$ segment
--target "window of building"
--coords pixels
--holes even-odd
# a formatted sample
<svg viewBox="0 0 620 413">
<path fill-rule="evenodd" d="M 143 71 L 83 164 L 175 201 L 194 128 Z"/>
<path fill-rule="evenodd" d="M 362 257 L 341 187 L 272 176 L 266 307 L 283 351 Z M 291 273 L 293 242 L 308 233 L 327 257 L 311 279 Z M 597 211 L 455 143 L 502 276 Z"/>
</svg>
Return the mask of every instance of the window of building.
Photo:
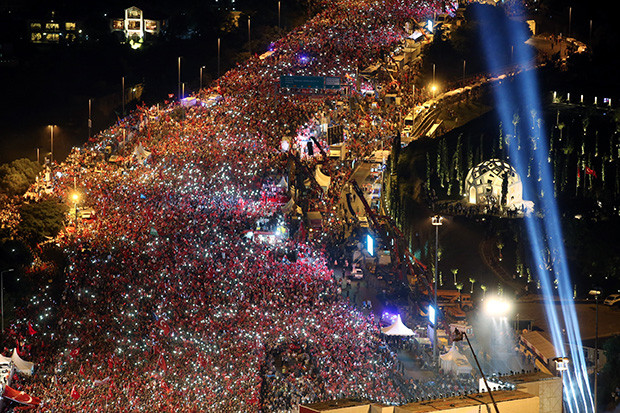
<svg viewBox="0 0 620 413">
<path fill-rule="evenodd" d="M 128 18 L 134 18 L 138 19 L 141 18 L 141 10 L 137 9 L 129 9 L 127 13 Z"/>
<path fill-rule="evenodd" d="M 66 30 L 68 31 L 72 31 L 76 29 L 76 23 L 72 22 L 66 22 L 65 25 Z"/>
<path fill-rule="evenodd" d="M 59 34 L 57 33 L 48 33 L 46 36 L 46 41 L 49 42 L 59 42 Z"/>
<path fill-rule="evenodd" d="M 40 30 L 41 28 L 41 23 L 37 22 L 34 22 L 30 24 L 30 28 L 33 30 Z"/>
<path fill-rule="evenodd" d="M 118 19 L 113 21 L 113 29 L 116 30 L 123 30 L 124 28 L 124 20 L 120 19 Z"/>
<path fill-rule="evenodd" d="M 31 33 L 31 41 L 34 42 L 41 42 L 42 38 L 42 34 L 39 32 L 35 33 Z"/>
<path fill-rule="evenodd" d="M 47 30 L 59 30 L 59 23 L 49 22 L 45 26 Z"/>
<path fill-rule="evenodd" d="M 128 30 L 140 30 L 141 28 L 140 21 L 135 21 L 133 20 L 128 22 Z"/>
</svg>

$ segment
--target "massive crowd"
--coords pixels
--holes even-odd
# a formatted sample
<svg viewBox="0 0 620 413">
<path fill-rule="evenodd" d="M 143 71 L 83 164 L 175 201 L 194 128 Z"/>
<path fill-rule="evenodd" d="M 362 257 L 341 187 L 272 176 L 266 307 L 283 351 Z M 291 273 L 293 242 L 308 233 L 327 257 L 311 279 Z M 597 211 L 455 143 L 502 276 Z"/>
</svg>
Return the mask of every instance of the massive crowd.
<svg viewBox="0 0 620 413">
<path fill-rule="evenodd" d="M 352 150 L 357 157 L 367 154 L 391 133 L 389 119 L 375 118 L 361 110 L 337 111 L 329 103 L 334 97 L 277 94 L 274 87 L 280 74 L 350 75 L 402 38 L 405 19 L 432 13 L 432 3 L 391 0 L 379 2 L 337 0 L 299 30 L 274 43 L 274 54 L 263 60 L 256 57 L 224 75 L 212 87 L 197 94 L 199 101 L 214 95 L 222 96 L 216 104 L 186 107 L 175 101 L 161 107 L 141 108 L 91 141 L 86 147 L 75 149 L 65 162 L 54 167 L 54 195 L 67 200 L 73 191 L 80 192 L 80 203 L 96 210 L 96 220 L 80 222 L 76 233 L 59 241 L 68 256 L 65 289 L 57 301 L 44 288 L 32 298 L 30 305 L 17 311 L 20 316 L 3 337 L 4 346 L 17 345 L 23 357 L 37 363 L 33 378 L 17 380 L 16 387 L 42 399 L 41 411 L 61 412 L 72 411 L 186 411 L 267 412 L 290 411 L 299 403 L 354 395 L 388 403 L 401 403 L 414 397 L 404 377 L 395 368 L 395 357 L 384 344 L 374 319 L 355 309 L 338 291 L 339 286 L 327 264 L 324 249 L 297 236 L 271 244 L 246 236 L 255 229 L 257 221 L 280 214 L 273 187 L 264 183 L 278 181 L 288 161 L 279 144 L 284 137 L 295 135 L 317 112 L 329 113 L 346 124 Z M 333 186 L 322 199 L 330 209 L 351 171 L 343 168 L 330 171 Z M 151 156 L 143 160 L 134 149 L 146 147 Z M 117 163 L 106 162 L 115 153 Z"/>
</svg>

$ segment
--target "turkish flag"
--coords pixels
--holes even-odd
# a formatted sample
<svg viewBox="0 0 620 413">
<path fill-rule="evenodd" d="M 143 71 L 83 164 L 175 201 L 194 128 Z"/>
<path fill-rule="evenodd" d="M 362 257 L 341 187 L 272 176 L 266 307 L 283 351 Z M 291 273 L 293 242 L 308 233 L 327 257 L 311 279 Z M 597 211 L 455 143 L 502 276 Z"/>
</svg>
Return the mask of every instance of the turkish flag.
<svg viewBox="0 0 620 413">
<path fill-rule="evenodd" d="M 9 399 L 18 403 L 23 404 L 30 406 L 34 406 L 38 405 L 42 402 L 39 398 L 31 396 L 22 391 L 15 390 L 7 385 L 4 388 L 4 392 L 3 397 Z"/>
<path fill-rule="evenodd" d="M 594 176 L 596 178 L 597 178 L 597 174 L 596 174 L 595 170 L 592 169 L 588 167 L 585 167 L 585 172 L 586 174 Z"/>
<path fill-rule="evenodd" d="M 75 400 L 79 399 L 80 395 L 80 394 L 74 385 L 70 393 L 71 397 Z"/>
<path fill-rule="evenodd" d="M 79 348 L 75 348 L 77 349 L 72 350 L 69 354 L 72 358 L 76 358 L 79 354 Z"/>
<path fill-rule="evenodd" d="M 83 377 L 85 377 L 84 368 L 83 370 L 83 365 L 80 365 L 79 374 L 80 375 Z"/>
<path fill-rule="evenodd" d="M 160 354 L 159 358 L 157 363 L 160 368 L 165 371 L 167 371 L 167 367 L 165 359 L 163 356 L 163 355 Z"/>
<path fill-rule="evenodd" d="M 30 323 L 28 323 L 28 331 L 31 336 L 36 334 L 37 332 L 38 331 L 34 330 Z"/>
</svg>

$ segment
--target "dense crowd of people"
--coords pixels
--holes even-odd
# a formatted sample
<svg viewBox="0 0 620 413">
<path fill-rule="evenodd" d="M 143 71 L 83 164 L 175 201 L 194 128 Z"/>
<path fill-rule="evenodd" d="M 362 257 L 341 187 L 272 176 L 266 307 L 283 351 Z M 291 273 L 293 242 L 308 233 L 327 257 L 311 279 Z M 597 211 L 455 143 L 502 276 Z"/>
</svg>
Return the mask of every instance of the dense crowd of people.
<svg viewBox="0 0 620 413">
<path fill-rule="evenodd" d="M 42 398 L 41 411 L 162 411 L 284 412 L 293 410 L 297 403 L 356 396 L 393 404 L 415 398 L 411 385 L 395 367 L 395 356 L 384 343 L 372 315 L 365 315 L 342 297 L 321 245 L 307 243 L 300 234 L 271 244 L 247 236 L 261 219 L 279 216 L 282 198 L 274 184 L 280 180 L 290 155 L 281 151 L 281 139 L 295 135 L 319 112 L 346 124 L 349 145 L 355 157 L 368 155 L 385 138 L 394 135 L 390 120 L 355 110 L 343 111 L 332 107 L 333 96 L 282 94 L 274 93 L 278 78 L 282 74 L 349 75 L 401 39 L 405 20 L 433 12 L 432 2 L 338 0 L 297 31 L 274 43 L 272 55 L 264 60 L 255 57 L 218 79 L 212 88 L 200 92 L 195 107 L 175 102 L 140 109 L 105 131 L 53 169 L 53 195 L 68 201 L 73 191 L 80 192 L 80 203 L 96 210 L 96 219 L 77 222 L 75 233 L 59 240 L 68 257 L 65 288 L 58 301 L 44 289 L 32 298 L 30 305 L 17 311 L 20 316 L 3 337 L 4 346 L 16 345 L 23 357 L 37 363 L 33 378 L 18 378 L 16 388 Z M 329 170 L 333 182 L 321 201 L 329 208 L 338 203 L 340 190 L 351 174 L 351 168 Z M 220 97 L 215 104 L 203 105 L 213 95 Z"/>
</svg>

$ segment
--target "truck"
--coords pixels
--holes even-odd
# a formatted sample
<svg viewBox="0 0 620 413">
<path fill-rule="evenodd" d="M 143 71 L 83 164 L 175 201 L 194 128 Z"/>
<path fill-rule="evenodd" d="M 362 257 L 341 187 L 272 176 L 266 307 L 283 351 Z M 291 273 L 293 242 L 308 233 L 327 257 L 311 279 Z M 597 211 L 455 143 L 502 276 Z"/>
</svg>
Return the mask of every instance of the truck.
<svg viewBox="0 0 620 413">
<path fill-rule="evenodd" d="M 458 307 L 465 311 L 469 311 L 473 308 L 473 304 L 471 294 L 463 293 L 456 290 L 437 290 L 437 299 L 439 307 Z"/>
</svg>

